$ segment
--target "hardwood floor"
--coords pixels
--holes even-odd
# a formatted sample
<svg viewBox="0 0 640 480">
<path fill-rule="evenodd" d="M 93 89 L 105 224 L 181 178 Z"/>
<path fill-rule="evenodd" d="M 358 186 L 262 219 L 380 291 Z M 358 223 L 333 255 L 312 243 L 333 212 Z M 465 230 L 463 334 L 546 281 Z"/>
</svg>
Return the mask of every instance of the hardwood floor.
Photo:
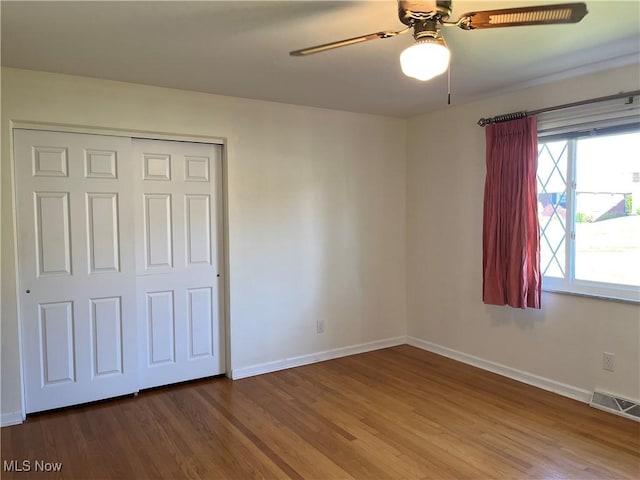
<svg viewBox="0 0 640 480">
<path fill-rule="evenodd" d="M 214 378 L 142 393 L 138 396 L 31 416 L 25 424 L 1 429 L 3 468 L 10 460 L 29 461 L 30 472 L 2 472 L 2 478 L 152 479 L 279 478 L 306 479 L 358 478 L 365 479 L 531 478 L 618 479 L 640 479 L 640 424 L 589 407 L 583 404 L 405 345 L 232 382 L 225 378 Z M 36 472 L 36 461 L 62 462 L 61 472 Z"/>
</svg>

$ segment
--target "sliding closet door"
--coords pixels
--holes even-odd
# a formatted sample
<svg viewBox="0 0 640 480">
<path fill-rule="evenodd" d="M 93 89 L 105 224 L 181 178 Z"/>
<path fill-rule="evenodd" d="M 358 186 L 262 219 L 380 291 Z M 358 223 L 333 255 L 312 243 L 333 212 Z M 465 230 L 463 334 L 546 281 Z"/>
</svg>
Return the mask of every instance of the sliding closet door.
<svg viewBox="0 0 640 480">
<path fill-rule="evenodd" d="M 135 201 L 137 238 L 136 259 L 136 286 L 138 321 L 140 388 L 146 388 L 224 373 L 224 360 L 222 326 L 221 238 L 221 147 L 216 145 L 152 140 L 133 140 L 136 186 L 136 197 Z"/>
<path fill-rule="evenodd" d="M 131 206 L 134 200 L 130 151 L 131 141 L 127 138 L 26 130 L 14 130 L 21 330 L 22 334 L 26 412 L 36 412 L 125 394 L 137 391 L 136 350 L 134 233 Z"/>
</svg>

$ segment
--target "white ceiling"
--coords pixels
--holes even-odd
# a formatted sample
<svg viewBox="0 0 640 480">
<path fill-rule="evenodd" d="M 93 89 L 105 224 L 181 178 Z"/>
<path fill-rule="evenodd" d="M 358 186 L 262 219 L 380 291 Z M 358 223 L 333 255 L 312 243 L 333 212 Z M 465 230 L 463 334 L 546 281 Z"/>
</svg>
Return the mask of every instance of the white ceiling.
<svg viewBox="0 0 640 480">
<path fill-rule="evenodd" d="M 2 65 L 14 67 L 95 77 L 225 95 L 393 116 L 411 116 L 446 106 L 446 74 L 426 83 L 408 78 L 401 73 L 398 59 L 401 51 L 412 43 L 411 35 L 373 41 L 306 57 L 289 57 L 290 50 L 382 30 L 401 28 L 395 0 L 373 1 L 213 1 L 185 2 L 145 1 L 141 2 L 49 1 L 1 1 Z M 452 103 L 460 103 L 504 91 L 582 73 L 640 61 L 640 1 L 586 1 L 589 14 L 578 24 L 463 31 L 452 26 L 443 31 L 452 53 Z M 476 1 L 454 0 L 452 20 L 467 11 L 537 4 L 564 3 L 556 1 Z"/>
</svg>

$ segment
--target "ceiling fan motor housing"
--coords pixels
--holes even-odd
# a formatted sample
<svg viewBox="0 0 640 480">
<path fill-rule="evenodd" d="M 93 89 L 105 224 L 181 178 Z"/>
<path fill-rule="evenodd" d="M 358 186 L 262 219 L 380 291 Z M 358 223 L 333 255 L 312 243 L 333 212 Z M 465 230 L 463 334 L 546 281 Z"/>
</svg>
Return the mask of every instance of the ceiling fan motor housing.
<svg viewBox="0 0 640 480">
<path fill-rule="evenodd" d="M 424 20 L 416 20 L 413 26 L 413 36 L 416 41 L 421 39 L 432 38 L 439 38 L 438 21 L 435 19 L 426 19 Z"/>
<path fill-rule="evenodd" d="M 400 21 L 407 26 L 413 26 L 417 23 L 426 20 L 435 19 L 439 21 L 447 21 L 452 12 L 451 4 L 452 0 L 423 1 L 417 0 L 398 0 L 398 13 Z"/>
</svg>

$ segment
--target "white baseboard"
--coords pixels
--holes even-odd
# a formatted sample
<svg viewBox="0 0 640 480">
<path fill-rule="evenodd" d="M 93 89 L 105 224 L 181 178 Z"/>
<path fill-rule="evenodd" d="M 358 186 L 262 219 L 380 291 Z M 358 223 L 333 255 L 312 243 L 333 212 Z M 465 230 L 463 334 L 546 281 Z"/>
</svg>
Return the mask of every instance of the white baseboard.
<svg viewBox="0 0 640 480">
<path fill-rule="evenodd" d="M 235 380 L 253 376 L 305 365 L 342 357 L 390 347 L 405 344 L 407 340 L 405 336 L 400 336 L 356 345 L 338 348 L 295 357 L 232 369 L 231 374 L 231 378 Z"/>
<path fill-rule="evenodd" d="M 2 413 L 0 416 L 0 427 L 4 427 L 23 423 L 24 420 L 22 412 L 18 411 L 19 412 Z"/>
<path fill-rule="evenodd" d="M 407 339 L 408 344 L 479 368 L 513 379 L 517 381 L 537 387 L 585 403 L 589 403 L 591 398 L 591 392 L 553 380 L 516 369 L 471 355 L 413 337 L 408 336 Z"/>
</svg>

